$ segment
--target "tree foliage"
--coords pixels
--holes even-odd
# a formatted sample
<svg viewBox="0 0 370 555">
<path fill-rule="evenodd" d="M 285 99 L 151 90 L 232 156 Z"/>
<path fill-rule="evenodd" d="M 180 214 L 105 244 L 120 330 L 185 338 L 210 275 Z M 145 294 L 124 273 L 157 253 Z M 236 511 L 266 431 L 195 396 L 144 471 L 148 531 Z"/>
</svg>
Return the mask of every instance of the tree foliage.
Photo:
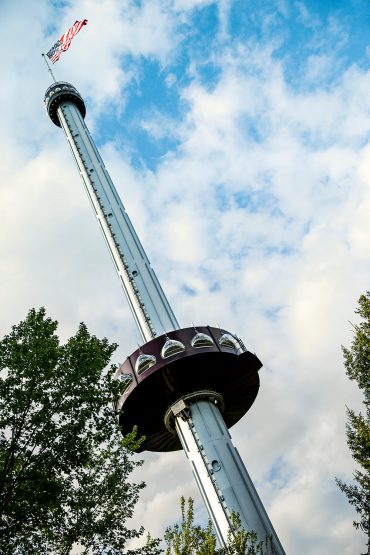
<svg viewBox="0 0 370 555">
<path fill-rule="evenodd" d="M 239 516 L 232 514 L 232 532 L 230 531 L 226 548 L 217 548 L 216 541 L 216 537 L 210 520 L 205 528 L 194 524 L 194 507 L 193 500 L 189 497 L 186 508 L 186 503 L 184 497 L 181 497 L 180 505 L 181 507 L 181 523 L 172 525 L 166 529 L 164 538 L 167 545 L 165 555 L 269 555 L 273 553 L 270 537 L 263 541 L 258 540 L 257 536 L 254 532 L 246 531 L 242 528 Z"/>
<path fill-rule="evenodd" d="M 181 509 L 181 523 L 170 526 L 166 529 L 164 538 L 167 544 L 166 555 L 214 555 L 217 553 L 216 548 L 216 538 L 210 522 L 205 528 L 194 524 L 194 504 L 192 498 L 188 499 L 187 508 L 184 497 L 181 497 L 180 503 Z"/>
<path fill-rule="evenodd" d="M 347 484 L 340 480 L 336 480 L 340 488 L 347 496 L 349 503 L 354 506 L 359 516 L 358 520 L 353 523 L 355 527 L 361 529 L 367 536 L 367 553 L 370 555 L 370 291 L 360 297 L 358 308 L 356 312 L 361 318 L 360 323 L 354 326 L 354 336 L 350 349 L 343 348 L 344 362 L 347 376 L 356 382 L 363 395 L 364 413 L 358 413 L 347 407 L 347 422 L 346 426 L 347 442 L 351 453 L 358 466 L 354 473 L 354 483 Z"/>
<path fill-rule="evenodd" d="M 243 529 L 239 515 L 233 513 L 231 517 L 232 531 L 229 532 L 227 546 L 219 551 L 220 555 L 273 555 L 274 551 L 272 544 L 272 538 L 268 536 L 263 540 L 259 540 L 259 539 L 254 531 L 247 531 Z"/>
<path fill-rule="evenodd" d="M 4 554 L 41 554 L 67 555 L 75 543 L 83 544 L 86 553 L 114 555 L 122 552 L 127 541 L 140 536 L 144 530 L 127 529 L 125 522 L 132 514 L 140 492 L 144 485 L 127 482 L 128 475 L 140 463 L 132 461 L 131 452 L 138 446 L 134 433 L 122 439 L 111 403 L 118 394 L 119 384 L 112 379 L 113 367 L 105 371 L 116 345 L 90 335 L 85 325 L 81 324 L 76 334 L 62 346 L 56 333 L 57 322 L 47 317 L 43 308 L 38 311 L 32 309 L 21 323 L 15 326 L 0 342 L 0 552 Z M 158 553 L 156 540 L 144 547 L 127 553 Z"/>
</svg>

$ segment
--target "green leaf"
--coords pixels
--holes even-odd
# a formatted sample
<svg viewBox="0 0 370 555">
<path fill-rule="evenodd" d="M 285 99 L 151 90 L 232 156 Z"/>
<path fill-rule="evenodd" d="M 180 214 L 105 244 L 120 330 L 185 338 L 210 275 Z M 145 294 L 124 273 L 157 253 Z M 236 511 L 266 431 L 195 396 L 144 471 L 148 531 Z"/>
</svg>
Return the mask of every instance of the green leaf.
<svg viewBox="0 0 370 555">
<path fill-rule="evenodd" d="M 356 381 L 359 388 L 363 394 L 364 414 L 356 413 L 351 409 L 347 409 L 347 422 L 346 427 L 347 443 L 353 458 L 360 468 L 354 472 L 353 483 L 347 484 L 336 477 L 336 481 L 339 487 L 346 495 L 350 504 L 353 505 L 358 516 L 359 520 L 353 522 L 354 527 L 361 530 L 367 535 L 367 553 L 370 554 L 370 292 L 368 291 L 359 298 L 359 305 L 356 312 L 361 318 L 360 322 L 354 326 L 354 337 L 350 348 L 342 348 L 346 373 L 349 379 Z"/>
<path fill-rule="evenodd" d="M 134 508 L 144 484 L 131 483 L 128 479 L 133 469 L 142 463 L 133 461 L 130 454 L 142 443 L 135 430 L 123 439 L 111 403 L 117 396 L 117 384 L 113 379 L 114 367 L 108 367 L 111 356 L 117 346 L 90 334 L 83 322 L 75 334 L 62 346 L 56 333 L 57 322 L 47 317 L 44 308 L 30 310 L 25 320 L 16 325 L 0 342 L 0 552 L 4 554 L 41 554 L 67 555 L 77 542 L 86 547 L 84 553 L 99 554 L 120 554 L 129 541 L 142 535 L 144 531 L 127 528 L 126 522 L 133 514 Z M 158 540 L 151 540 L 147 545 L 127 553 L 157 554 L 161 552 L 158 547 Z"/>
</svg>

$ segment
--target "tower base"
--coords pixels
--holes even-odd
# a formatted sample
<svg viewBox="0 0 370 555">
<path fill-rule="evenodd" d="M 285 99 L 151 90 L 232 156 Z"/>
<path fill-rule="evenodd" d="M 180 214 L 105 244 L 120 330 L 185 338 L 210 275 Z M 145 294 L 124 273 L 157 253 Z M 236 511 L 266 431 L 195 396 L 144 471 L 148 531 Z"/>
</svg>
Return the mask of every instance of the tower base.
<svg viewBox="0 0 370 555">
<path fill-rule="evenodd" d="M 217 538 L 222 546 L 226 546 L 229 535 L 233 533 L 233 524 L 232 513 L 237 514 L 240 518 L 242 528 L 247 531 L 255 531 L 260 542 L 270 538 L 274 555 L 285 555 L 284 551 L 240 456 L 233 444 L 230 435 L 217 405 L 206 398 L 201 400 L 201 391 L 193 396 L 188 396 L 187 400 L 180 400 L 171 407 L 177 433 L 183 448 L 191 465 L 192 471 L 216 532 Z"/>
</svg>

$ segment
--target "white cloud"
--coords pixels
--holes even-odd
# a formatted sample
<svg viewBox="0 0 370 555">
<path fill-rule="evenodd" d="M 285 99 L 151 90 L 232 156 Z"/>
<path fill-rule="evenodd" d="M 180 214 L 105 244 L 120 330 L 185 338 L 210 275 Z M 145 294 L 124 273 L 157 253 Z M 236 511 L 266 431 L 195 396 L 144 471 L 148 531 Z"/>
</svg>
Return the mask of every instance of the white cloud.
<svg viewBox="0 0 370 555">
<path fill-rule="evenodd" d="M 1 290 L 0 328 L 4 332 L 32 306 L 46 305 L 48 312 L 61 321 L 62 337 L 68 337 L 82 319 L 95 332 L 121 344 L 113 362 L 119 362 L 135 348 L 138 337 L 61 131 L 48 122 L 41 101 L 49 80 L 39 53 L 77 18 L 86 17 L 90 21 L 55 68 L 56 75 L 75 84 L 88 101 L 88 123 L 93 128 L 106 109 L 123 112 L 133 81 L 140 90 L 139 59 L 153 59 L 169 69 L 168 85 L 177 90 L 184 110 L 176 119 L 160 105 L 141 123 L 152 138 L 174 137 L 178 144 L 159 160 L 155 170 L 137 169 L 130 160 L 128 144 L 123 152 L 113 143 L 107 143 L 101 152 L 153 264 L 181 322 L 219 324 L 237 332 L 266 365 L 261 371 L 261 391 L 250 413 L 231 431 L 288 552 L 304 552 L 310 555 L 359 552 L 363 538 L 352 529 L 353 514 L 333 481 L 335 474 L 350 479 L 352 464 L 344 439 L 345 405 L 359 406 L 357 389 L 345 378 L 339 345 L 351 342 L 350 324 L 357 297 L 368 287 L 369 265 L 370 154 L 369 145 L 369 73 L 353 64 L 328 86 L 323 77 L 331 70 L 324 55 L 309 59 L 306 83 L 313 79 L 316 86 L 297 91 L 285 80 L 283 63 L 274 55 L 274 43 L 261 45 L 251 39 L 243 44 L 227 43 L 227 3 L 219 7 L 224 16 L 224 46 L 212 53 L 220 68 L 220 80 L 211 87 L 198 78 L 198 60 L 188 60 L 192 81 L 184 83 L 175 77 L 170 64 L 178 55 L 182 37 L 177 27 L 211 2 L 190 1 L 130 3 L 89 1 L 67 4 L 55 30 L 43 36 L 53 14 L 47 2 L 24 2 L 16 30 L 28 40 L 28 49 L 8 30 L 15 19 L 15 8 L 3 8 L 2 28 L 11 47 L 4 61 L 1 101 L 7 107 L 0 128 L 0 145 L 2 154 L 0 200 L 4 212 L 0 222 Z M 180 494 L 198 496 L 185 457 L 180 454 L 147 455 L 142 475 L 148 484 L 134 518 L 156 534 L 177 517 Z M 285 15 L 290 7 L 280 2 Z M 301 3 L 301 16 L 309 22 Z M 120 61 L 130 58 L 129 68 Z"/>
<path fill-rule="evenodd" d="M 350 341 L 346 323 L 352 313 L 356 298 L 367 286 L 369 222 L 364 220 L 369 194 L 362 181 L 366 172 L 367 156 L 358 145 L 367 138 L 363 125 L 352 126 L 349 122 L 358 109 L 357 94 L 347 95 L 347 74 L 340 85 L 329 93 L 295 94 L 282 80 L 282 74 L 277 70 L 257 83 L 264 119 L 268 121 L 266 137 L 249 148 L 239 125 L 249 108 L 244 96 L 251 79 L 241 72 L 234 76 L 226 67 L 223 78 L 214 90 L 208 91 L 198 83 L 185 92 L 190 108 L 183 126 L 179 131 L 182 143 L 177 152 L 163 162 L 157 171 L 159 183 L 150 201 L 158 211 L 165 206 L 160 250 L 175 256 L 171 245 L 182 245 L 184 240 L 179 209 L 187 205 L 194 220 L 188 232 L 188 246 L 197 237 L 197 256 L 191 250 L 183 254 L 177 280 L 194 273 L 204 281 L 196 286 L 197 298 L 178 302 L 189 314 L 189 304 L 196 303 L 195 311 L 212 320 L 216 312 L 223 315 L 223 325 L 238 325 L 238 332 L 250 338 L 255 350 L 265 358 L 272 374 L 262 375 L 265 391 L 256 402 L 257 417 L 251 419 L 257 431 L 246 459 L 251 465 L 286 545 L 294 553 L 304 541 L 310 554 L 322 552 L 324 537 L 322 523 L 332 524 L 334 504 L 341 503 L 325 552 L 350 552 L 355 542 L 362 541 L 350 531 L 350 512 L 332 480 L 337 473 L 350 472 L 351 464 L 344 438 L 344 406 L 350 400 L 356 405 L 359 399 L 344 379 L 339 345 Z M 259 190 L 265 185 L 260 172 L 269 174 L 266 196 L 277 201 L 277 212 L 266 202 L 252 211 L 235 206 L 232 199 L 236 192 Z M 263 476 L 278 456 L 284 456 L 293 475 L 279 492 L 264 486 Z M 220 209 L 215 208 L 215 189 L 219 182 L 226 184 L 227 195 Z M 217 295 L 209 294 L 210 276 L 221 285 L 222 297 L 229 298 L 225 308 Z M 324 139 L 324 148 L 301 139 L 305 132 L 313 132 Z M 302 532 L 297 522 L 312 522 L 309 533 Z M 268 310 L 280 305 L 275 319 L 271 320 Z M 351 237 L 356 237 L 363 249 L 351 246 Z M 345 104 L 347 116 L 336 125 Z M 213 268 L 206 276 L 201 277 L 203 267 Z M 366 74 L 358 73 L 359 89 Z M 365 103 L 363 116 L 366 120 L 369 105 Z M 290 510 L 296 515 L 288 526 Z M 283 251 L 268 255 L 268 248 Z M 170 225 L 172 215 L 179 225 Z M 241 252 L 238 260 L 229 257 Z M 259 455 L 253 463 L 251 453 Z M 354 81 L 350 90 L 357 89 Z"/>
</svg>

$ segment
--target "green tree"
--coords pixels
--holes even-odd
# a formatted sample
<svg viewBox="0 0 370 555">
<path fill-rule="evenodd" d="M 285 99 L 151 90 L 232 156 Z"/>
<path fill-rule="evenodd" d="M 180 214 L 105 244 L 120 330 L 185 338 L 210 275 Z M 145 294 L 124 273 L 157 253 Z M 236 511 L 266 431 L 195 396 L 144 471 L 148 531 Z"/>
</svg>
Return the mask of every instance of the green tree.
<svg viewBox="0 0 370 555">
<path fill-rule="evenodd" d="M 116 345 L 90 335 L 85 325 L 81 324 L 76 334 L 62 346 L 56 333 L 58 323 L 47 317 L 43 308 L 38 311 L 32 309 L 24 320 L 17 325 L 0 342 L 0 552 L 4 554 L 41 554 L 68 555 L 76 542 L 83 545 L 86 553 L 114 555 L 120 553 L 128 541 L 141 535 L 143 530 L 128 529 L 125 524 L 126 519 L 131 517 L 143 483 L 130 483 L 127 479 L 134 467 L 142 463 L 133 461 L 131 453 L 138 445 L 134 432 L 122 439 L 111 403 L 119 394 L 119 384 L 111 378 L 115 367 L 105 370 Z M 128 553 L 159 553 L 157 542 L 151 540 L 146 546 Z"/>
<path fill-rule="evenodd" d="M 336 478 L 338 486 L 346 495 L 350 504 L 354 506 L 360 518 L 352 523 L 357 529 L 361 529 L 367 536 L 367 554 L 370 555 L 370 293 L 369 291 L 360 297 L 358 308 L 356 312 L 361 318 L 360 324 L 354 325 L 354 338 L 349 349 L 343 347 L 344 362 L 347 376 L 356 382 L 363 394 L 364 413 L 358 413 L 347 407 L 347 421 L 346 428 L 347 442 L 353 458 L 359 467 L 354 472 L 354 483 L 347 484 Z"/>
<path fill-rule="evenodd" d="M 181 523 L 170 526 L 166 529 L 164 537 L 167 547 L 165 555 L 214 555 L 218 553 L 216 549 L 216 538 L 210 522 L 205 528 L 194 524 L 194 505 L 192 497 L 188 499 L 187 508 L 184 497 L 181 497 L 180 503 L 181 509 Z"/>
<path fill-rule="evenodd" d="M 253 531 L 247 531 L 243 529 L 239 515 L 235 514 L 232 514 L 231 521 L 232 527 L 232 531 L 229 532 L 227 546 L 219 551 L 220 555 L 273 555 L 274 551 L 272 545 L 271 537 L 266 537 L 263 541 L 258 539 L 257 534 Z"/>
<path fill-rule="evenodd" d="M 181 497 L 181 523 L 172 525 L 166 529 L 164 538 L 167 545 L 165 555 L 269 555 L 273 553 L 270 539 L 268 538 L 264 541 L 258 540 L 257 536 L 254 532 L 246 531 L 242 528 L 239 516 L 234 514 L 232 516 L 232 530 L 229 534 L 227 545 L 225 548 L 217 548 L 216 543 L 216 537 L 210 521 L 206 527 L 194 524 L 194 504 L 191 498 L 188 499 L 187 508 L 184 497 Z"/>
</svg>

